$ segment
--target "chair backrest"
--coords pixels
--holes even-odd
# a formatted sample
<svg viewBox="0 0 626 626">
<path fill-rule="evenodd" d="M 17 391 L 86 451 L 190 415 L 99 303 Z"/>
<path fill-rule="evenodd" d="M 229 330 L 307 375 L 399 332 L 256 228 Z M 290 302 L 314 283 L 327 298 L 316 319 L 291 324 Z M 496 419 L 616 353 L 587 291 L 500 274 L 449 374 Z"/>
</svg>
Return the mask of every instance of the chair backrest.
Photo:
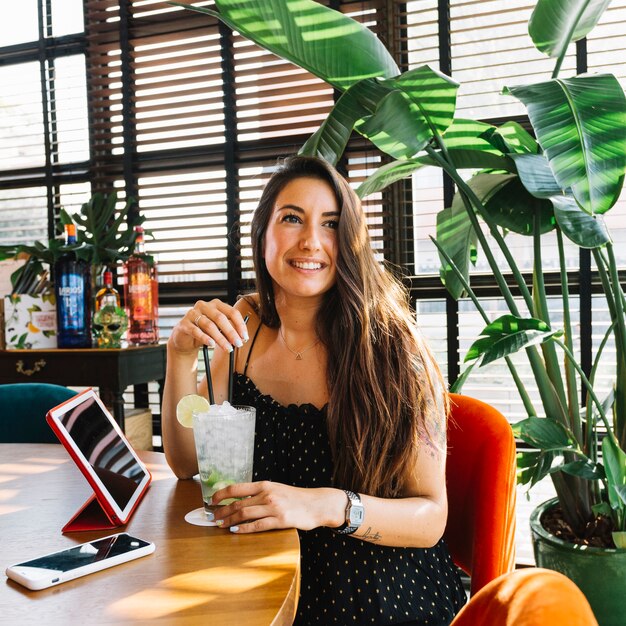
<svg viewBox="0 0 626 626">
<path fill-rule="evenodd" d="M 515 545 L 515 510 L 516 498 L 515 457 L 516 453 L 514 436 L 507 420 L 497 409 L 483 402 L 467 396 L 450 394 L 451 407 L 448 425 L 447 487 L 448 491 L 448 521 L 444 535 L 455 563 L 470 576 L 472 594 L 497 577 L 514 569 Z"/>
<path fill-rule="evenodd" d="M 47 423 L 45 417 L 48 410 L 77 394 L 64 386 L 42 383 L 17 383 L 0 385 L 0 443 L 58 443 L 59 441 Z"/>
</svg>

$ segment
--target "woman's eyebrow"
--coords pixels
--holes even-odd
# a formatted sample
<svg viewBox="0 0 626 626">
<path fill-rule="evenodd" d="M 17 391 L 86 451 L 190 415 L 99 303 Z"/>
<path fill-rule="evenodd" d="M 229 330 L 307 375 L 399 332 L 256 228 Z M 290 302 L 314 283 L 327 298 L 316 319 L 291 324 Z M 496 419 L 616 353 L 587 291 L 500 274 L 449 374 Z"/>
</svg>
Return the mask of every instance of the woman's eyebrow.
<svg viewBox="0 0 626 626">
<path fill-rule="evenodd" d="M 305 210 L 297 205 L 289 204 L 284 205 L 276 208 L 278 211 L 285 210 L 285 209 L 292 210 L 299 213 L 304 214 Z M 322 216 L 326 217 L 329 216 L 340 216 L 340 211 L 330 211 L 322 213 Z"/>
</svg>

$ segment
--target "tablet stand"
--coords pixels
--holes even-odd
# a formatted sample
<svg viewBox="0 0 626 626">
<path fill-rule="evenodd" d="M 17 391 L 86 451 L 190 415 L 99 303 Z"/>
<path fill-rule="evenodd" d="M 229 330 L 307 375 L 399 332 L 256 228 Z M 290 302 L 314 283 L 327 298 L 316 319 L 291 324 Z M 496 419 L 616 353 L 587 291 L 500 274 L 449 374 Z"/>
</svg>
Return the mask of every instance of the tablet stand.
<svg viewBox="0 0 626 626">
<path fill-rule="evenodd" d="M 113 522 L 101 506 L 95 494 L 93 494 L 67 523 L 62 529 L 62 533 L 81 531 L 106 530 L 117 528 L 123 524 Z"/>
</svg>

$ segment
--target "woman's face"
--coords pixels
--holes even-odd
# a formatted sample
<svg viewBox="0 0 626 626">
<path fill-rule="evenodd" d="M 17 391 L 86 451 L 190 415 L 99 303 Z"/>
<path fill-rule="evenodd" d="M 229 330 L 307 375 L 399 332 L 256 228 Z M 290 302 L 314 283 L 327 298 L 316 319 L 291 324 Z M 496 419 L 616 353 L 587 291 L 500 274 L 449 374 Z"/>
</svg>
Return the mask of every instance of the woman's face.
<svg viewBox="0 0 626 626">
<path fill-rule="evenodd" d="M 267 269 L 274 282 L 275 296 L 281 294 L 303 297 L 321 296 L 335 284 L 337 251 L 337 230 L 340 214 L 333 191 L 326 182 L 312 178 L 298 178 L 288 183 L 277 196 L 264 238 L 264 257 Z"/>
</svg>

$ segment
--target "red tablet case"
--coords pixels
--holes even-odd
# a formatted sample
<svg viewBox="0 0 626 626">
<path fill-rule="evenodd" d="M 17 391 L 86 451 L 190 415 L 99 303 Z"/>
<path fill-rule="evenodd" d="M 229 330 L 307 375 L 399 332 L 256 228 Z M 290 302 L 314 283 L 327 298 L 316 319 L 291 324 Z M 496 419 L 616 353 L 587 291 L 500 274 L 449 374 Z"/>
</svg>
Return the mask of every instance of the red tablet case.
<svg viewBox="0 0 626 626">
<path fill-rule="evenodd" d="M 144 465 L 143 468 L 149 479 L 144 487 L 143 491 L 139 496 L 125 519 L 120 521 L 111 509 L 105 497 L 100 491 L 99 487 L 71 446 L 66 444 L 66 437 L 64 433 L 60 432 L 50 413 L 67 404 L 75 401 L 78 396 L 89 394 L 93 390 L 90 388 L 52 408 L 46 416 L 46 420 L 68 452 L 81 472 L 88 481 L 94 492 L 90 497 L 79 509 L 76 513 L 62 528 L 63 533 L 70 532 L 104 530 L 114 529 L 126 524 L 132 515 L 148 488 L 152 478 L 148 469 Z M 126 439 L 129 449 L 131 444 Z"/>
</svg>

